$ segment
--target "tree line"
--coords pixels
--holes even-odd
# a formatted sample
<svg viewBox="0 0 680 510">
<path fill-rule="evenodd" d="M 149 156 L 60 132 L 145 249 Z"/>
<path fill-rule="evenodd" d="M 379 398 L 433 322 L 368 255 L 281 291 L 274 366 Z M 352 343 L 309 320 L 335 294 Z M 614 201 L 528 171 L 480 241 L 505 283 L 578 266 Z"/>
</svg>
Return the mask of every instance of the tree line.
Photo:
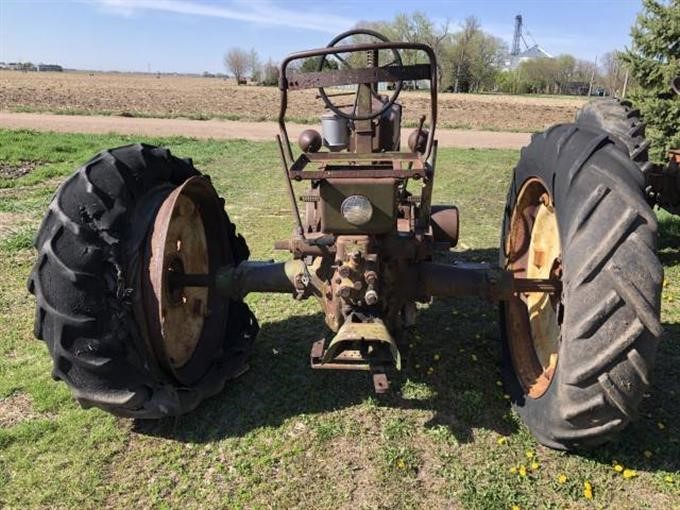
<svg viewBox="0 0 680 510">
<path fill-rule="evenodd" d="M 580 60 L 571 55 L 563 54 L 553 58 L 543 57 L 526 59 L 513 66 L 506 42 L 483 30 L 478 19 L 470 16 L 454 31 L 449 22 L 437 24 L 421 11 L 410 14 L 399 14 L 392 21 L 378 22 L 360 22 L 356 27 L 372 29 L 382 33 L 392 40 L 425 43 L 432 47 L 437 58 L 439 90 L 466 93 L 486 93 L 491 92 L 515 94 L 567 94 L 606 93 L 610 95 L 620 94 L 625 82 L 624 62 L 619 52 L 611 52 L 603 55 L 598 63 Z M 254 48 L 249 51 L 239 48 L 231 48 L 224 57 L 225 67 L 239 83 L 245 83 L 246 78 L 261 85 L 276 85 L 278 81 L 278 65 L 270 60 L 262 64 Z M 424 63 L 425 57 L 422 52 L 402 51 L 403 64 Z M 318 58 L 303 62 L 298 69 L 304 72 L 318 70 Z"/>
</svg>

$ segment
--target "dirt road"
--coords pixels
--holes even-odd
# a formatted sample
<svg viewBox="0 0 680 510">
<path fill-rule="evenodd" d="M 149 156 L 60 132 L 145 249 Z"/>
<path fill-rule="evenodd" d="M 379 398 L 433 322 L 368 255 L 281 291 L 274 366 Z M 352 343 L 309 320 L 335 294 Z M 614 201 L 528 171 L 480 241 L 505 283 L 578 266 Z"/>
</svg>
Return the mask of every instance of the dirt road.
<svg viewBox="0 0 680 510">
<path fill-rule="evenodd" d="M 238 138 L 257 141 L 271 141 L 278 132 L 277 124 L 272 122 L 254 122 L 211 120 L 204 121 L 180 119 L 133 118 L 109 116 L 85 116 L 0 112 L 0 128 L 21 129 L 31 129 L 41 131 L 72 132 L 79 133 L 107 133 L 136 134 L 146 136 L 184 136 L 205 139 L 234 139 Z M 518 149 L 529 143 L 530 133 L 525 133 L 441 129 L 436 132 L 440 147 Z M 288 124 L 290 140 L 296 140 L 298 135 L 306 126 L 296 124 Z M 412 129 L 404 129 L 405 139 Z"/>
</svg>

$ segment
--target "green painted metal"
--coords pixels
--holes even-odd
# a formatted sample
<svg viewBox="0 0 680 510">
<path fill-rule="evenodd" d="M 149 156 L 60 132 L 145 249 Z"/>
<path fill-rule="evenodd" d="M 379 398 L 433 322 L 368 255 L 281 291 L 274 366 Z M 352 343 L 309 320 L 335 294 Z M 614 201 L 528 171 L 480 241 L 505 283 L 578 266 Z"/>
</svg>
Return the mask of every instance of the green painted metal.
<svg viewBox="0 0 680 510">
<path fill-rule="evenodd" d="M 320 200 L 322 231 L 326 233 L 343 234 L 378 234 L 390 232 L 396 230 L 397 198 L 397 181 L 393 179 L 382 179 L 357 178 L 353 179 L 327 179 L 320 182 Z M 370 201 L 373 208 L 373 218 L 366 224 L 358 226 L 348 222 L 341 214 L 341 204 L 349 195 L 363 195 Z"/>
</svg>

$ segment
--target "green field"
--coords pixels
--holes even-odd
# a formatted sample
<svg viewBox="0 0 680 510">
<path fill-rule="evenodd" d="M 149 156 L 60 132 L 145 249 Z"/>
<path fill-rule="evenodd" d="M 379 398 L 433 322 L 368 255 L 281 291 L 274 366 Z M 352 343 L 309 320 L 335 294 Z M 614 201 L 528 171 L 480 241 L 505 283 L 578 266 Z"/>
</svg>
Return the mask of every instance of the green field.
<svg viewBox="0 0 680 510">
<path fill-rule="evenodd" d="M 654 383 L 643 403 L 640 418 L 615 443 L 586 454 L 566 454 L 539 447 L 512 412 L 499 381 L 500 354 L 496 306 L 477 300 L 440 300 L 421 308 L 416 332 L 402 345 L 403 371 L 392 379 L 394 393 L 377 397 L 366 374 L 313 372 L 308 366 L 310 344 L 325 334 L 321 315 L 314 302 L 297 302 L 287 296 L 248 296 L 262 327 L 249 372 L 186 417 L 149 423 L 115 418 L 98 410 L 82 410 L 64 385 L 50 379 L 51 361 L 44 344 L 32 338 L 34 302 L 24 286 L 35 255 L 30 242 L 54 190 L 65 176 L 99 150 L 134 141 L 122 136 L 41 134 L 0 130 L 0 473 L 0 507 L 9 508 L 406 508 L 507 509 L 560 508 L 680 509 L 680 221 L 660 212 L 660 255 L 666 271 L 662 316 L 666 334 L 660 346 Z M 197 167 L 211 175 L 232 219 L 249 242 L 254 259 L 286 258 L 272 249 L 273 241 L 291 235 L 291 221 L 274 144 L 239 141 L 217 142 L 175 138 L 144 141 L 168 146 L 177 156 L 192 156 Z M 435 202 L 458 204 L 462 214 L 461 240 L 456 254 L 468 260 L 494 261 L 507 181 L 519 154 L 515 151 L 448 150 L 440 150 Z M 583 493 L 586 481 L 592 486 L 592 500 Z M 614 469 L 615 464 L 625 468 L 626 477 Z"/>
</svg>

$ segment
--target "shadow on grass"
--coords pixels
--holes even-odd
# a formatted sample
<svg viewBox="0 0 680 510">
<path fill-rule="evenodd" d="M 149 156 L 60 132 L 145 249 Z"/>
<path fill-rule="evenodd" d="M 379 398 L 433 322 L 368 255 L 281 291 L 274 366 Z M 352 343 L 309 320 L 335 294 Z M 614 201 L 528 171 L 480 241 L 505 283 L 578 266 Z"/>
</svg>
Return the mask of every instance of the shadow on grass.
<svg viewBox="0 0 680 510">
<path fill-rule="evenodd" d="M 389 374 L 392 391 L 385 395 L 375 395 L 370 375 L 364 372 L 312 370 L 309 365 L 309 355 L 312 342 L 329 334 L 324 325 L 322 313 L 306 316 L 294 316 L 284 320 L 262 324 L 249 372 L 231 384 L 219 395 L 208 400 L 187 416 L 159 421 L 136 421 L 136 432 L 191 442 L 207 442 L 227 436 L 242 436 L 259 427 L 278 427 L 289 417 L 322 413 L 359 405 L 372 398 L 378 405 L 390 407 L 433 410 L 434 416 L 428 426 L 445 425 L 460 442 L 473 441 L 473 428 L 481 427 L 507 434 L 515 431 L 516 423 L 508 418 L 509 404 L 496 382 L 500 379 L 497 363 L 500 358 L 500 347 L 498 343 L 496 305 L 472 299 L 468 300 L 436 300 L 426 309 L 420 311 L 416 331 L 399 341 L 402 354 L 402 372 Z M 496 250 L 468 251 L 457 260 L 491 261 L 496 259 Z"/>
<path fill-rule="evenodd" d="M 664 266 L 672 266 L 680 263 L 680 217 L 667 215 L 659 220 L 658 229 L 658 252 L 659 258 Z"/>
<path fill-rule="evenodd" d="M 329 333 L 324 329 L 322 313 L 263 324 L 249 372 L 187 416 L 159 421 L 136 421 L 136 432 L 188 442 L 209 442 L 225 437 L 241 437 L 253 430 L 265 427 L 277 427 L 290 417 L 323 413 L 358 405 L 372 398 L 383 407 L 432 410 L 434 414 L 427 427 L 446 426 L 460 443 L 474 441 L 473 428 L 483 428 L 505 434 L 516 432 L 517 424 L 509 415 L 510 406 L 499 386 L 501 352 L 499 339 L 497 306 L 477 299 L 457 300 L 437 300 L 419 313 L 416 333 L 401 341 L 403 371 L 390 374 L 392 392 L 382 396 L 374 395 L 370 375 L 362 372 L 313 371 L 309 366 L 309 353 L 312 342 Z M 667 332 L 660 344 L 653 384 L 641 407 L 641 417 L 623 432 L 619 440 L 593 451 L 577 454 L 604 464 L 610 464 L 614 459 L 631 468 L 677 470 L 680 466 L 680 449 L 677 440 L 680 429 L 676 423 L 680 413 L 680 324 L 664 324 Z M 497 256 L 496 250 L 478 250 L 455 255 L 458 260 L 494 262 Z M 646 450 L 653 454 L 649 459 L 643 454 Z"/>
</svg>

